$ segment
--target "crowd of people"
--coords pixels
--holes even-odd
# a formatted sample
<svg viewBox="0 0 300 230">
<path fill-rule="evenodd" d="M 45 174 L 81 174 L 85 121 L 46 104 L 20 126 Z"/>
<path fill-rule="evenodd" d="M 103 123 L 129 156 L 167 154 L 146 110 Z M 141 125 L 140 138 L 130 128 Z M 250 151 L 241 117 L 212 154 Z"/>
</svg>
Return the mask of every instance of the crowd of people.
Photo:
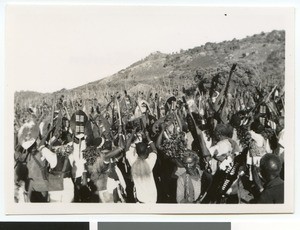
<svg viewBox="0 0 300 230">
<path fill-rule="evenodd" d="M 226 82 L 219 90 L 212 83 L 210 88 L 205 88 L 201 82 L 189 89 L 175 90 L 167 96 L 156 93 L 139 92 L 132 96 L 125 92 L 112 94 L 105 103 L 93 98 L 90 104 L 84 103 L 84 98 L 68 101 L 62 96 L 51 104 L 44 102 L 26 107 L 16 104 L 15 113 L 15 152 L 14 156 L 15 202 L 52 202 L 151 203 L 284 203 L 284 94 L 279 87 L 265 88 L 254 87 L 254 92 L 233 93 L 230 79 L 235 70 L 233 66 Z"/>
</svg>

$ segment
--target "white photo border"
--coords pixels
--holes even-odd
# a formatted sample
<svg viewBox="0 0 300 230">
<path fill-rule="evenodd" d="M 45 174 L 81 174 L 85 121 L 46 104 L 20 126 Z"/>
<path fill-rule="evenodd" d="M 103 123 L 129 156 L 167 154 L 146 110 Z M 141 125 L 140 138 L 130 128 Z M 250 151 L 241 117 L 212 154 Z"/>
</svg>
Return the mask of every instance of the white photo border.
<svg viewBox="0 0 300 230">
<path fill-rule="evenodd" d="M 279 213 L 293 213 L 294 209 L 295 173 L 294 167 L 295 151 L 295 115 L 295 45 L 294 8 L 290 7 L 283 7 L 273 8 L 266 7 L 265 11 L 272 10 L 280 12 L 286 16 L 286 26 L 285 30 L 286 34 L 285 92 L 286 114 L 285 118 L 287 138 L 289 142 L 286 147 L 285 187 L 285 204 L 268 204 L 264 205 L 258 204 L 240 204 L 236 205 L 226 204 L 201 204 L 197 205 L 193 204 L 156 204 L 152 205 L 144 204 L 125 204 L 73 203 L 69 204 L 35 203 L 31 203 L 19 204 L 14 202 L 13 195 L 14 191 L 13 178 L 14 177 L 12 169 L 13 165 L 13 155 L 8 153 L 13 153 L 13 136 L 14 82 L 5 77 L 5 128 L 5 136 L 4 140 L 5 156 L 5 172 L 8 172 L 5 176 L 5 212 L 7 215 L 52 214 L 81 214 L 85 215 L 92 214 L 174 214 L 178 215 L 197 214 L 238 214 Z M 240 7 L 239 10 L 251 10 L 256 11 L 254 7 Z M 216 7 L 208 7 L 207 10 L 212 10 Z M 226 5 L 226 10 L 231 9 Z"/>
</svg>

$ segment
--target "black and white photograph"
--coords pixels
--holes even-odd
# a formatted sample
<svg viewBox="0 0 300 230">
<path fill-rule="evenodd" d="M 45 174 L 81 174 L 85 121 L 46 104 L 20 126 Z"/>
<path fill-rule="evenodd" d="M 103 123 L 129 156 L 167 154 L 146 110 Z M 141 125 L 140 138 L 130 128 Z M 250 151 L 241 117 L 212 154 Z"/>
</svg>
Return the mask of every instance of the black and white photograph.
<svg viewBox="0 0 300 230">
<path fill-rule="evenodd" d="M 60 5 L 31 5 L 9 4 L 6 9 L 5 53 L 6 127 L 5 147 L 6 166 L 6 209 L 8 214 L 128 213 L 293 213 L 294 187 L 294 12 L 292 8 L 248 7 L 148 6 Z"/>
</svg>

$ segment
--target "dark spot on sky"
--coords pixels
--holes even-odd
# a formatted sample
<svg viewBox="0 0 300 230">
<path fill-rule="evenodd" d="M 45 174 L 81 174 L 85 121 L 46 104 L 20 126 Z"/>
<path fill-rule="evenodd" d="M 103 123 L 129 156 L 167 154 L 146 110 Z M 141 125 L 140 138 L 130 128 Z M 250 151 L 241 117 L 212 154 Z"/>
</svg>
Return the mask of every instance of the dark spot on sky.
<svg viewBox="0 0 300 230">
<path fill-rule="evenodd" d="M 226 12 L 224 15 L 227 16 Z"/>
</svg>

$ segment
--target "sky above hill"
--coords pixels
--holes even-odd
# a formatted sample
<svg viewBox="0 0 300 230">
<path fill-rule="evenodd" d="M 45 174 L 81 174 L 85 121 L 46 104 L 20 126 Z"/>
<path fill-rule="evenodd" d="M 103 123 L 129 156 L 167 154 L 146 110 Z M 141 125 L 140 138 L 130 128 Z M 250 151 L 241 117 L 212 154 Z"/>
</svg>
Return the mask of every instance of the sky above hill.
<svg viewBox="0 0 300 230">
<path fill-rule="evenodd" d="M 170 53 L 199 46 L 209 42 L 220 42 L 226 40 L 238 39 L 262 32 L 269 32 L 273 30 L 286 30 L 288 36 L 292 34 L 291 21 L 292 10 L 285 8 L 222 8 L 179 7 L 113 6 L 54 6 L 12 5 L 7 8 L 6 23 L 5 56 L 6 86 L 14 90 L 31 90 L 41 92 L 51 92 L 65 88 L 70 89 L 111 75 L 154 52 L 159 51 L 166 53 Z"/>
</svg>

